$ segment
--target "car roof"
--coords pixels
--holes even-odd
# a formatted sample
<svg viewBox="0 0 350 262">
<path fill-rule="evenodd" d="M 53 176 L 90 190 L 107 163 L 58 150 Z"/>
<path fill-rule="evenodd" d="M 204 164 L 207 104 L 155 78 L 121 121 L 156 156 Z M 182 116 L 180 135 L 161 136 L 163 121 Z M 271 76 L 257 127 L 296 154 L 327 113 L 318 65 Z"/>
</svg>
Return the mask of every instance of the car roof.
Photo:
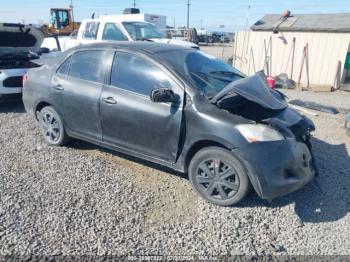
<svg viewBox="0 0 350 262">
<path fill-rule="evenodd" d="M 178 45 L 168 44 L 140 41 L 122 41 L 118 42 L 116 41 L 113 41 L 109 42 L 97 43 L 91 44 L 81 45 L 74 48 L 76 50 L 100 48 L 119 48 L 128 49 L 132 51 L 137 51 L 146 52 L 150 54 L 155 54 L 161 52 L 174 51 L 189 50 L 193 50 L 192 48 L 184 47 Z"/>
</svg>

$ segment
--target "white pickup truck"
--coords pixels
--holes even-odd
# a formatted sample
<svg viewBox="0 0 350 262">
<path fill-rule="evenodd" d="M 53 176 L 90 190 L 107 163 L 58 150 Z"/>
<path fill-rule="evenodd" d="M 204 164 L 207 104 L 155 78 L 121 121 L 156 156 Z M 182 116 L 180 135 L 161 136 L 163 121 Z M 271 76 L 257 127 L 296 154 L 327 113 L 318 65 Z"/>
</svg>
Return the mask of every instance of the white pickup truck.
<svg viewBox="0 0 350 262">
<path fill-rule="evenodd" d="M 97 19 L 87 19 L 83 21 L 78 31 L 73 32 L 69 38 L 62 44 L 62 52 L 69 48 L 82 44 L 86 44 L 107 41 L 149 41 L 163 43 L 173 44 L 192 48 L 199 49 L 198 45 L 190 42 L 174 39 L 168 39 L 164 33 L 151 23 L 143 21 L 139 21 L 135 15 L 108 15 L 104 16 L 101 16 Z"/>
</svg>

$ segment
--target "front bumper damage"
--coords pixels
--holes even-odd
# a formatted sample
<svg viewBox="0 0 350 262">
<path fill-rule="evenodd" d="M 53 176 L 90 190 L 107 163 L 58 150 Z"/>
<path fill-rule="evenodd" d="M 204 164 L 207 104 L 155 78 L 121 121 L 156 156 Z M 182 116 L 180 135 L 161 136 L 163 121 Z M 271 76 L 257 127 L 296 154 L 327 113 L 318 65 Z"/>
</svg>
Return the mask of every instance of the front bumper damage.
<svg viewBox="0 0 350 262">
<path fill-rule="evenodd" d="M 265 142 L 253 143 L 243 148 L 234 149 L 232 152 L 240 158 L 248 173 L 251 182 L 258 195 L 264 199 L 271 199 L 288 194 L 301 188 L 310 181 L 312 180 L 316 173 L 316 169 L 312 154 L 306 144 L 299 142 L 294 139 L 288 139 L 281 141 Z"/>
</svg>

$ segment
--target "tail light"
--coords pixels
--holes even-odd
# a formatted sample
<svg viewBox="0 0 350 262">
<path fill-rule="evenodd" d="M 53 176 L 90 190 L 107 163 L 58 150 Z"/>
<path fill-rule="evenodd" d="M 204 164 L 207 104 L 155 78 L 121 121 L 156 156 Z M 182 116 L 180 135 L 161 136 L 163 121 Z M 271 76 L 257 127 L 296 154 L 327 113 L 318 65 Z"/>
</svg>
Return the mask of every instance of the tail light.
<svg viewBox="0 0 350 262">
<path fill-rule="evenodd" d="M 27 82 L 28 78 L 28 74 L 24 74 L 26 75 L 23 75 L 22 80 L 22 86 L 25 87 L 25 83 Z"/>
</svg>

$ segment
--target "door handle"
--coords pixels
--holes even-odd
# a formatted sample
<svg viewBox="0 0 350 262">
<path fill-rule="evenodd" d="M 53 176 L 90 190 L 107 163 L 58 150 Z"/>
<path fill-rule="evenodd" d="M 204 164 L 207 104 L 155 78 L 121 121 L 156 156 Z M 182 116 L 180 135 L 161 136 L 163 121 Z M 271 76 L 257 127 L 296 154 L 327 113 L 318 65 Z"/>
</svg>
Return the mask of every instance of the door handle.
<svg viewBox="0 0 350 262">
<path fill-rule="evenodd" d="M 56 84 L 58 85 L 53 86 L 53 88 L 59 91 L 60 91 L 64 90 L 63 86 L 60 84 Z"/>
<path fill-rule="evenodd" d="M 103 98 L 103 101 L 108 104 L 117 104 L 117 101 L 112 97 L 105 97 L 107 98 Z"/>
</svg>

